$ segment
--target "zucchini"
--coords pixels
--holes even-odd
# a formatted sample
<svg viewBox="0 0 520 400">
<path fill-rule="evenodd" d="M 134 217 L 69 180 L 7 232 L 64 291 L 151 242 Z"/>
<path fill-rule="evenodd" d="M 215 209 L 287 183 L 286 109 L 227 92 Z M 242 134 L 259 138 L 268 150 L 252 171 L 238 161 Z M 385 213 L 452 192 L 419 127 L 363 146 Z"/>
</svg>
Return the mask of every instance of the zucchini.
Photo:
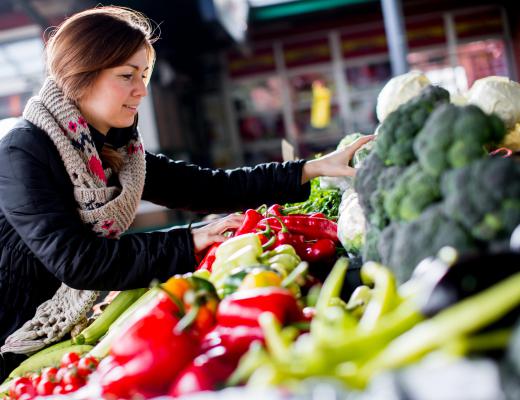
<svg viewBox="0 0 520 400">
<path fill-rule="evenodd" d="M 59 365 L 61 360 L 64 355 L 70 352 L 75 352 L 80 355 L 86 353 L 91 350 L 93 346 L 89 345 L 71 345 L 73 346 L 63 347 L 56 350 L 40 354 L 36 354 L 23 361 L 20 365 L 9 374 L 8 378 L 18 377 L 30 372 L 36 372 L 46 367 L 57 366 Z"/>
<path fill-rule="evenodd" d="M 31 357 L 34 356 L 48 353 L 62 348 L 71 346 L 74 344 L 71 338 L 66 340 L 53 344 L 33 354 Z"/>
<path fill-rule="evenodd" d="M 137 319 L 139 319 L 143 314 L 149 308 L 151 303 L 162 290 L 159 288 L 153 288 L 149 290 L 136 301 L 114 321 L 103 338 L 96 345 L 88 354 L 98 358 L 103 358 L 108 354 L 112 341 L 129 325 Z"/>
<path fill-rule="evenodd" d="M 121 291 L 105 309 L 102 313 L 96 320 L 73 339 L 74 344 L 94 344 L 106 333 L 113 322 L 139 298 L 148 290 L 145 288 L 140 288 L 125 291 Z"/>
</svg>

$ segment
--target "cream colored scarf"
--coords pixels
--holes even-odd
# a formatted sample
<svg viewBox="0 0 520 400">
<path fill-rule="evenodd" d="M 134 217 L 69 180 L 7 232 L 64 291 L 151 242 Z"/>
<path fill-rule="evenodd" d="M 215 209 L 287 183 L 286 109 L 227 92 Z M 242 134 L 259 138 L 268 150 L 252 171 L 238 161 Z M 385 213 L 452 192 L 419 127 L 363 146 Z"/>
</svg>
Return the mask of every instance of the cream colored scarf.
<svg viewBox="0 0 520 400">
<path fill-rule="evenodd" d="M 53 79 L 47 78 L 39 94 L 29 100 L 22 116 L 43 130 L 51 139 L 57 148 L 74 187 L 74 196 L 78 206 L 78 212 L 82 220 L 99 236 L 111 239 L 118 239 L 120 235 L 128 229 L 133 221 L 143 191 L 145 176 L 145 158 L 143 146 L 137 130 L 133 130 L 133 135 L 126 145 L 116 150 L 124 157 L 124 164 L 118 176 L 121 187 L 106 185 L 111 173 L 111 169 L 103 169 L 100 158 L 90 134 L 87 123 L 73 103 L 66 98 Z M 60 339 L 85 317 L 99 295 L 97 291 L 83 290 L 76 290 L 62 284 L 53 297 L 38 307 L 34 317 L 7 338 L 0 351 L 26 354 L 30 354 Z"/>
</svg>

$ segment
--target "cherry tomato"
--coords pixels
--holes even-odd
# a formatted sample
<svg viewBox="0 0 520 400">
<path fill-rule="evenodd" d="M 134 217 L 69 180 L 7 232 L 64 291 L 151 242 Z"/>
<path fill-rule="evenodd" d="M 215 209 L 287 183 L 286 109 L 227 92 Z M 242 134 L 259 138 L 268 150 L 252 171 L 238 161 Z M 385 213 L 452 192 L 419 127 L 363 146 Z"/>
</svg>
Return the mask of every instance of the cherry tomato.
<svg viewBox="0 0 520 400">
<path fill-rule="evenodd" d="M 77 390 L 84 385 L 66 384 L 63 389 L 63 393 L 68 393 L 73 392 Z"/>
<path fill-rule="evenodd" d="M 79 376 L 76 370 L 74 369 L 69 369 L 65 374 L 63 377 L 62 384 L 65 388 L 68 385 L 72 385 L 76 387 L 82 387 L 85 382 L 83 378 Z"/>
<path fill-rule="evenodd" d="M 53 367 L 47 367 L 42 370 L 41 375 L 42 380 L 48 380 L 54 382 L 56 381 L 56 377 L 58 370 L 57 368 Z"/>
<path fill-rule="evenodd" d="M 67 372 L 68 371 L 68 367 L 61 367 L 57 370 L 56 377 L 56 382 L 60 383 L 61 382 L 62 382 L 64 376 Z"/>
<path fill-rule="evenodd" d="M 38 384 L 36 388 L 36 391 L 38 395 L 49 395 L 53 394 L 54 388 L 56 387 L 56 383 L 50 380 L 46 379 L 42 379 Z"/>
<path fill-rule="evenodd" d="M 71 352 L 67 353 L 62 357 L 60 366 L 62 367 L 66 367 L 72 365 L 77 365 L 78 361 L 80 360 L 80 356 L 75 352 Z"/>
<path fill-rule="evenodd" d="M 91 374 L 96 368 L 98 364 L 98 360 L 95 357 L 91 356 L 87 356 L 85 357 L 80 359 L 77 366 L 77 374 L 84 378 Z"/>
<path fill-rule="evenodd" d="M 54 387 L 52 395 L 53 394 L 57 395 L 65 393 L 64 391 L 64 387 L 60 384 L 58 384 Z"/>
<path fill-rule="evenodd" d="M 24 393 L 18 397 L 17 400 L 30 400 L 34 399 L 35 395 L 33 394 L 28 393 Z"/>
<path fill-rule="evenodd" d="M 27 393 L 34 395 L 35 391 L 30 378 L 28 377 L 21 377 L 14 379 L 10 386 L 10 396 L 14 398 L 19 398 L 22 394 Z"/>
</svg>

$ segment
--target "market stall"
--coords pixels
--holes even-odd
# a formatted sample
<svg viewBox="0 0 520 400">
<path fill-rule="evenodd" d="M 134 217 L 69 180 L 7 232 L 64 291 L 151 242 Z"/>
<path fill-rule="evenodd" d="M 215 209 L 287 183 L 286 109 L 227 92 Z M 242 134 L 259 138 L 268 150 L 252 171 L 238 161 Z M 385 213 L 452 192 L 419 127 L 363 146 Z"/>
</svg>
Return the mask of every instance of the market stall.
<svg viewBox="0 0 520 400">
<path fill-rule="evenodd" d="M 268 205 L 245 211 L 245 222 L 222 243 L 211 246 L 200 258 L 195 272 L 152 283 L 150 287 L 120 292 L 88 327 L 38 351 L 20 365 L 0 387 L 0 397 L 12 399 L 53 398 L 93 399 L 189 398 L 248 398 L 449 399 L 515 399 L 520 392 L 520 192 L 519 129 L 520 113 L 515 101 L 520 95 L 520 85 L 503 78 L 488 78 L 477 82 L 465 98 L 454 100 L 444 88 L 432 86 L 423 74 L 411 73 L 392 79 L 379 94 L 377 111 L 379 122 L 376 138 L 356 153 L 352 162 L 358 170 L 355 178 L 323 178 L 312 182 L 311 196 L 305 203 Z M 341 140 L 337 147 L 346 146 L 361 135 L 352 133 Z"/>
</svg>

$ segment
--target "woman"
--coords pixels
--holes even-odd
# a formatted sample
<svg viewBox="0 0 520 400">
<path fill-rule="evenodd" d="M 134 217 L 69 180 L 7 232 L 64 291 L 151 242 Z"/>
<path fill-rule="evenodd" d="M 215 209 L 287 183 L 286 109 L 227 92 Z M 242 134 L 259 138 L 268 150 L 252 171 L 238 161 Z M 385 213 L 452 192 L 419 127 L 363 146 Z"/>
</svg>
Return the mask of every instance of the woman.
<svg viewBox="0 0 520 400">
<path fill-rule="evenodd" d="M 354 170 L 346 166 L 355 150 L 371 138 L 361 140 L 346 150 L 307 162 L 273 163 L 228 171 L 206 169 L 145 152 L 136 128 L 137 108 L 145 95 L 155 56 L 151 27 L 144 16 L 127 8 L 101 7 L 78 13 L 67 20 L 53 33 L 46 46 L 47 78 L 39 94 L 28 102 L 22 118 L 0 143 L 0 308 L 0 344 L 2 348 L 2 379 L 20 360 L 21 355 L 31 353 L 59 339 L 83 318 L 101 290 L 123 290 L 146 286 L 154 279 L 165 280 L 173 274 L 187 272 L 194 268 L 196 254 L 215 242 L 224 240 L 223 233 L 240 225 L 243 216 L 234 214 L 197 229 L 173 229 L 167 232 L 139 233 L 121 236 L 131 224 L 140 200 L 144 199 L 167 207 L 212 212 L 233 211 L 265 203 L 302 201 L 309 195 L 309 179 L 323 175 L 335 176 L 353 175 Z"/>
</svg>

